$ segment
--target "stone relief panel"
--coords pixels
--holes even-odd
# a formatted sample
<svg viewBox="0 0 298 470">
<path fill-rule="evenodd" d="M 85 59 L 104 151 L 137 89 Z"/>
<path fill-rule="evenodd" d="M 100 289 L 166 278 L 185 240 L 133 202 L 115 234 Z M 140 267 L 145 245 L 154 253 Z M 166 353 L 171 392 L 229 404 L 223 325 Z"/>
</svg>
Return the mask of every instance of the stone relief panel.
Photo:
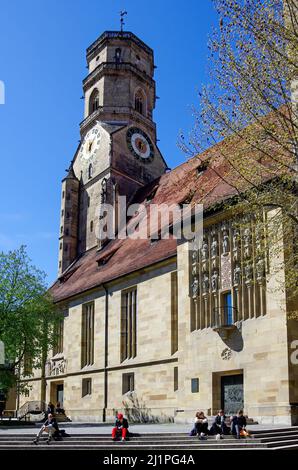
<svg viewBox="0 0 298 470">
<path fill-rule="evenodd" d="M 202 327 L 209 327 L 216 316 L 216 310 L 223 307 L 223 294 L 230 291 L 232 296 L 232 304 L 235 314 L 235 321 L 242 320 L 265 312 L 266 259 L 263 248 L 265 235 L 264 228 L 256 227 L 256 217 L 241 219 L 237 218 L 212 225 L 204 230 L 202 242 L 192 253 L 191 264 L 190 296 L 196 303 L 196 320 L 191 324 L 201 322 Z"/>
</svg>

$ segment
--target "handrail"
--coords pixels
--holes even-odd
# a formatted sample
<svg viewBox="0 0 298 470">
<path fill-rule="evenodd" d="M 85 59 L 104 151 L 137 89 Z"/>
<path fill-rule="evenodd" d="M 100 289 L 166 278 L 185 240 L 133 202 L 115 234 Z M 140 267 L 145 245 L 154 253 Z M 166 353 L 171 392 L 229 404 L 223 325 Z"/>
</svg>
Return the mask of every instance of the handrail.
<svg viewBox="0 0 298 470">
<path fill-rule="evenodd" d="M 237 321 L 238 315 L 238 310 L 236 307 L 228 306 L 223 306 L 221 307 L 217 307 L 213 309 L 214 316 L 214 320 L 215 322 L 214 327 L 217 328 L 231 326 Z"/>
<path fill-rule="evenodd" d="M 28 401 L 19 408 L 17 412 L 17 416 L 19 420 L 23 419 L 28 414 L 40 414 L 46 412 L 47 408 L 47 406 L 46 402 L 40 401 Z"/>
</svg>

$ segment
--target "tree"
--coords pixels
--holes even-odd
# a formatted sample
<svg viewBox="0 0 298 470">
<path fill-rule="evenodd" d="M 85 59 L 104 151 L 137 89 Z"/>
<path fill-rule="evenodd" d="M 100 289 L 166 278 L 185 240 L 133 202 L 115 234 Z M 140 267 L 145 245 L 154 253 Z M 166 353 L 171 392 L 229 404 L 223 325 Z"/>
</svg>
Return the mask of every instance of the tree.
<svg viewBox="0 0 298 470">
<path fill-rule="evenodd" d="M 298 0 L 214 0 L 219 19 L 219 25 L 212 35 L 209 45 L 210 56 L 209 85 L 203 86 L 199 96 L 199 108 L 194 110 L 195 124 L 188 143 L 182 134 L 179 144 L 188 155 L 204 154 L 205 150 L 215 145 L 215 165 L 209 162 L 215 173 L 230 186 L 233 197 L 224 202 L 227 210 L 246 216 L 258 214 L 258 223 L 263 223 L 268 210 L 276 209 L 271 224 L 272 239 L 266 243 L 275 248 L 277 257 L 283 240 L 284 254 L 281 263 L 286 275 L 286 288 L 289 301 L 293 306 L 298 293 L 298 251 L 292 242 L 298 233 L 297 188 L 298 136 Z"/>
<path fill-rule="evenodd" d="M 18 374 L 22 366 L 30 366 L 26 373 L 30 375 L 32 369 L 41 367 L 45 352 L 55 344 L 55 327 L 62 318 L 57 311 L 47 290 L 44 273 L 32 265 L 27 255 L 25 247 L 21 245 L 19 249 L 6 253 L 0 252 L 0 340 L 4 342 L 5 350 L 5 365 L 0 368 L 0 389 L 6 391 L 16 384 Z"/>
</svg>

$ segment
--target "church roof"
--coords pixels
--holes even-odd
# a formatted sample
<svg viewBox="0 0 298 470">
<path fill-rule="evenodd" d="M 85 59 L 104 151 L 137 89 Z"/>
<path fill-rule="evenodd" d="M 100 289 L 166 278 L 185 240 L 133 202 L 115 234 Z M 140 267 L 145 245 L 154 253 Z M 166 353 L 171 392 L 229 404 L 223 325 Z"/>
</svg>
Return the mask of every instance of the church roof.
<svg viewBox="0 0 298 470">
<path fill-rule="evenodd" d="M 203 204 L 205 211 L 212 208 L 225 199 L 239 194 L 239 174 L 235 175 L 238 181 L 236 185 L 231 176 L 229 166 L 225 157 L 234 150 L 236 144 L 242 150 L 243 155 L 247 155 L 246 142 L 239 137 L 233 137 L 220 142 L 199 155 L 185 162 L 138 191 L 132 203 L 143 203 L 147 208 L 151 204 L 178 204 L 190 202 Z M 130 238 L 111 240 L 99 253 L 96 248 L 88 251 L 72 264 L 54 284 L 50 290 L 56 302 L 61 301 L 78 294 L 159 262 L 176 256 L 177 246 L 177 241 L 173 238 L 157 240 L 153 244 L 150 239 L 142 240 L 134 240 Z M 265 162 L 263 172 L 261 176 L 262 182 L 272 177 L 272 172 L 268 170 L 271 163 Z M 280 149 L 276 145 L 272 147 L 272 155 L 280 156 Z M 242 191 L 249 187 L 244 178 L 240 185 Z M 249 158 L 254 159 L 259 158 L 258 152 L 254 155 L 250 152 Z M 128 224 L 134 222 L 129 220 Z"/>
</svg>

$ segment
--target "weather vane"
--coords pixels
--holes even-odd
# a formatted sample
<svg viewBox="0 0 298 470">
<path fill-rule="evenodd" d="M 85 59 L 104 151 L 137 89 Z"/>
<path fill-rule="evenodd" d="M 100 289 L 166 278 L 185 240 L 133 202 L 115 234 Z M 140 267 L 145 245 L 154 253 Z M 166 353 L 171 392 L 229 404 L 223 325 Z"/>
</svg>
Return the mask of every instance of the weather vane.
<svg viewBox="0 0 298 470">
<path fill-rule="evenodd" d="M 121 32 L 123 32 L 123 27 L 125 23 L 124 22 L 124 16 L 127 15 L 127 11 L 123 11 L 125 10 L 121 11 L 120 12 L 120 22 Z"/>
</svg>

